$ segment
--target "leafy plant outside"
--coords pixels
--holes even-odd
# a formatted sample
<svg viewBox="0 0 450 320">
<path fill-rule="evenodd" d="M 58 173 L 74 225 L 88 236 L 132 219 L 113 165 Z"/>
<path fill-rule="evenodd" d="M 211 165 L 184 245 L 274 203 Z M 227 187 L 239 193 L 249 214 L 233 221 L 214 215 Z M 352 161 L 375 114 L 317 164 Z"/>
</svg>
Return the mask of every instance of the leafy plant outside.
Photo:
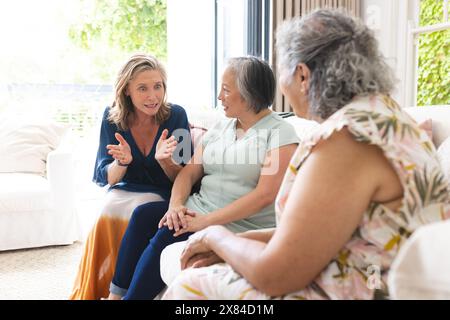
<svg viewBox="0 0 450 320">
<path fill-rule="evenodd" d="M 167 56 L 167 28 L 166 17 L 167 5 L 165 0 L 95 0 L 92 6 L 92 1 L 83 0 L 85 11 L 83 19 L 80 23 L 73 25 L 69 32 L 70 38 L 80 47 L 86 49 L 92 49 L 101 42 L 106 42 L 113 48 L 126 52 L 134 52 L 138 51 L 152 54 L 162 60 L 165 60 Z"/>
<path fill-rule="evenodd" d="M 419 36 L 419 58 L 417 98 L 417 105 L 425 106 L 432 105 L 450 105 L 450 29 L 441 31 L 423 34 Z M 424 26 L 436 24 L 443 22 L 443 7 L 444 1 L 440 0 L 422 0 L 420 10 L 420 19 L 419 17 L 420 26 Z"/>
</svg>

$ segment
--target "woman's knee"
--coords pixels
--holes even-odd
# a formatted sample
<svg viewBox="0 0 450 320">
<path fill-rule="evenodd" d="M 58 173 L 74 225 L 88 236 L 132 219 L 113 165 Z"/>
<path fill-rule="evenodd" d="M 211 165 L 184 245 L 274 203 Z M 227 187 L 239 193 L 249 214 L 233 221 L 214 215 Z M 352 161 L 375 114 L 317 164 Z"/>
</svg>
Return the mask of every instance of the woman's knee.
<svg viewBox="0 0 450 320">
<path fill-rule="evenodd" d="M 153 202 L 144 204 L 137 207 L 133 210 L 130 221 L 129 225 L 157 225 L 162 217 L 166 212 L 168 207 L 167 203 L 163 201 L 164 202 Z"/>
<path fill-rule="evenodd" d="M 150 241 L 151 246 L 155 249 L 161 252 L 164 249 L 171 244 L 187 240 L 187 238 L 193 233 L 186 233 L 176 237 L 174 237 L 175 230 L 171 230 L 166 226 L 164 226 L 157 231 Z"/>
<path fill-rule="evenodd" d="M 164 226 L 157 231 L 150 241 L 151 246 L 155 249 L 159 251 L 161 251 L 167 246 L 175 242 L 177 242 L 175 237 L 173 235 L 175 230 L 171 230 L 167 228 L 169 227 Z"/>
<path fill-rule="evenodd" d="M 103 200 L 101 208 L 101 213 L 99 218 L 106 217 L 129 220 L 130 218 L 133 207 L 131 207 L 129 202 L 122 200 L 129 196 L 127 191 L 119 190 L 110 190 L 106 195 Z"/>
</svg>

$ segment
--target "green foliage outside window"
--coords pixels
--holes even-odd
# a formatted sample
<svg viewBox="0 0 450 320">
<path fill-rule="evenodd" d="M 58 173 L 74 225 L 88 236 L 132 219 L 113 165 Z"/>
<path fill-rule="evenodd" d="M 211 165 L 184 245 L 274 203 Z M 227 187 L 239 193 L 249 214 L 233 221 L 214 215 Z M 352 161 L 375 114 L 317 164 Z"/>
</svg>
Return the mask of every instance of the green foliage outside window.
<svg viewBox="0 0 450 320">
<path fill-rule="evenodd" d="M 84 51 L 89 56 L 91 69 L 85 70 L 81 75 L 81 79 L 78 83 L 94 84 L 99 83 L 112 85 L 119 69 L 132 53 L 140 52 L 152 54 L 162 61 L 166 61 L 167 57 L 167 7 L 166 0 L 79 0 L 79 19 L 69 28 L 69 37 L 72 43 L 82 55 Z M 104 107 L 112 102 L 102 94 L 94 95 L 88 103 L 74 97 L 70 104 L 65 103 L 63 108 L 55 108 L 54 117 L 57 121 L 71 124 L 73 132 L 80 137 L 85 137 L 99 120 L 102 114 Z"/>
<path fill-rule="evenodd" d="M 450 104 L 450 29 L 442 31 L 424 34 L 419 36 L 419 59 L 418 84 L 417 105 L 435 105 Z M 440 0 L 422 0 L 420 10 L 420 26 L 424 26 L 436 24 L 443 22 L 443 7 L 444 1 Z"/>
<path fill-rule="evenodd" d="M 76 25 L 72 26 L 69 34 L 72 40 L 79 46 L 86 49 L 93 49 L 99 41 L 107 41 L 111 47 L 127 52 L 141 52 L 150 53 L 162 60 L 166 60 L 167 52 L 166 0 L 97 0 L 93 2 L 84 0 L 86 12 L 82 21 Z"/>
</svg>

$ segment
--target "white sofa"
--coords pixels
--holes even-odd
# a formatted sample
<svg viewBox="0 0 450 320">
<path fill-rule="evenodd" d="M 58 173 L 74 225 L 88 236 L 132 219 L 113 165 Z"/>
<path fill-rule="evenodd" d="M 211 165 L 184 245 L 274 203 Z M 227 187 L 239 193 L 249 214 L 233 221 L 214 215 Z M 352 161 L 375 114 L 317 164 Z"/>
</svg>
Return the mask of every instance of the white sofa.
<svg viewBox="0 0 450 320">
<path fill-rule="evenodd" d="M 450 136 L 450 106 L 434 106 L 430 107 L 415 107 L 405 108 L 406 111 L 419 123 L 429 119 L 433 120 L 432 121 L 433 141 L 437 149 L 443 142 L 446 138 Z"/>
<path fill-rule="evenodd" d="M 54 245 L 70 244 L 80 239 L 80 230 L 75 209 L 74 192 L 74 185 L 72 153 L 59 143 L 66 128 L 48 123 L 28 125 L 24 124 L 12 127 L 0 122 L 0 159 L 0 250 L 9 250 Z"/>
<path fill-rule="evenodd" d="M 412 237 L 413 245 L 407 244 L 394 262 L 394 267 L 389 277 L 390 295 L 392 299 L 402 299 L 423 297 L 428 298 L 443 298 L 450 299 L 450 242 L 450 221 L 423 227 L 423 232 L 420 227 L 417 233 L 419 237 Z M 445 140 L 450 137 L 450 106 L 437 106 L 435 107 L 413 107 L 405 109 L 419 124 L 431 118 L 433 141 L 437 149 Z M 180 271 L 179 257 L 183 248 L 184 243 L 176 243 L 163 250 L 161 257 L 161 276 L 166 284 L 170 284 Z M 294 126 L 298 136 L 302 139 L 316 124 L 314 122 L 295 117 L 290 117 L 285 119 Z M 203 114 L 200 125 L 208 129 L 212 123 L 207 119 L 217 120 L 217 113 L 210 116 Z M 450 151 L 441 160 L 450 178 Z M 442 279 L 440 286 L 435 286 L 439 279 Z M 444 142 L 450 146 L 450 140 Z M 433 281 L 428 282 L 431 277 Z M 198 123 L 194 120 L 194 124 Z"/>
</svg>

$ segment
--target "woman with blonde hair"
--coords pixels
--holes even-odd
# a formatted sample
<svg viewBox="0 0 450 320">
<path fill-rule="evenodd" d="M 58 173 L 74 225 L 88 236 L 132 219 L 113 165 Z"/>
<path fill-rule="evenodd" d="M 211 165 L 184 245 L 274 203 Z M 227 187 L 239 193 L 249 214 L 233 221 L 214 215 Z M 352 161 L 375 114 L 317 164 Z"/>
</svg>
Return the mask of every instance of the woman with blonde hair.
<svg viewBox="0 0 450 320">
<path fill-rule="evenodd" d="M 150 203 L 163 207 L 167 206 L 173 181 L 184 164 L 189 161 L 192 152 L 187 115 L 182 107 L 167 102 L 167 77 L 163 65 L 152 55 L 136 54 L 131 57 L 120 71 L 115 86 L 115 100 L 111 107 L 105 109 L 101 125 L 100 139 L 94 171 L 93 181 L 100 186 L 110 186 L 99 218 L 89 234 L 71 297 L 71 299 L 98 299 L 108 296 L 110 283 L 114 273 L 114 268 L 120 243 L 132 213 Z M 162 216 L 153 215 L 155 229 Z"/>
</svg>

